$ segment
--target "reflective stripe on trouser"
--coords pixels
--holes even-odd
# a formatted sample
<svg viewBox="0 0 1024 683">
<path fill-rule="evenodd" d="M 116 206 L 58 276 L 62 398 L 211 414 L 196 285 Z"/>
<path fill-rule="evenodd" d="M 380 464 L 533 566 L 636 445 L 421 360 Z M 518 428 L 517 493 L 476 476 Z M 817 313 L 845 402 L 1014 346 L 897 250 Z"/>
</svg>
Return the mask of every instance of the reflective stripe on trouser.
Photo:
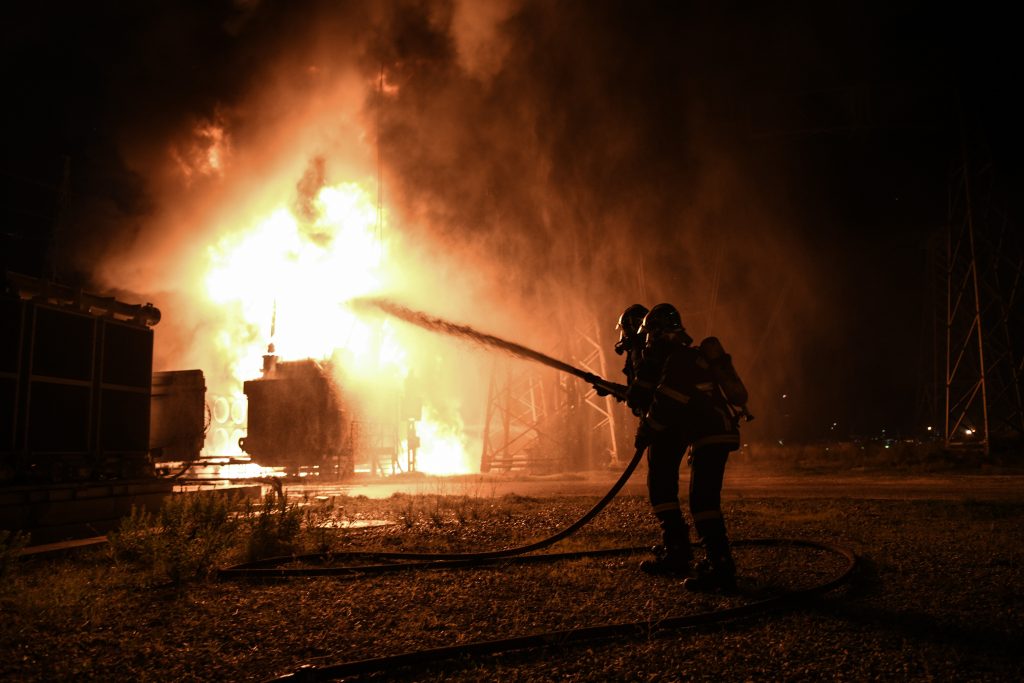
<svg viewBox="0 0 1024 683">
<path fill-rule="evenodd" d="M 728 542 L 724 520 L 721 510 L 721 491 L 725 468 L 729 451 L 728 446 L 722 443 L 695 448 L 692 456 L 689 492 L 689 505 L 696 532 L 709 551 L 712 547 L 727 546 Z"/>
</svg>

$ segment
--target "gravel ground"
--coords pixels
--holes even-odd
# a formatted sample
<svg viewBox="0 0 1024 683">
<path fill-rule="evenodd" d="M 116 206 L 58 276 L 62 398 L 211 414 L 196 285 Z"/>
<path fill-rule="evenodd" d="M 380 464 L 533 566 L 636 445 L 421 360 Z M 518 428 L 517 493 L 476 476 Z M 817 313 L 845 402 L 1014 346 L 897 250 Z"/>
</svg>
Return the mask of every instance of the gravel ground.
<svg viewBox="0 0 1024 683">
<path fill-rule="evenodd" d="M 0 592 L 0 680 L 99 680 L 112 681 L 267 680 L 306 664 L 323 665 L 434 647 L 615 622 L 648 621 L 739 605 L 775 591 L 815 585 L 842 570 L 842 559 L 814 549 L 739 547 L 740 596 L 690 595 L 673 579 L 647 577 L 636 569 L 639 557 L 584 559 L 545 564 L 333 578 L 302 578 L 270 583 L 200 581 L 177 587 L 148 585 L 134 569 L 114 565 L 102 549 L 65 558 L 24 560 Z M 1018 502 L 762 499 L 735 500 L 726 507 L 733 538 L 797 537 L 848 546 L 862 557 L 851 584 L 794 609 L 727 622 L 622 639 L 540 649 L 389 672 L 372 680 L 447 681 L 898 680 L 1024 680 L 1020 643 L 1024 624 L 1024 492 Z M 343 500 L 348 515 L 396 520 L 389 527 L 341 532 L 340 548 L 396 551 L 493 549 L 538 539 L 572 522 L 597 498 L 398 498 Z M 588 527 L 553 550 L 644 545 L 657 540 L 653 520 L 641 497 L 620 497 Z"/>
</svg>

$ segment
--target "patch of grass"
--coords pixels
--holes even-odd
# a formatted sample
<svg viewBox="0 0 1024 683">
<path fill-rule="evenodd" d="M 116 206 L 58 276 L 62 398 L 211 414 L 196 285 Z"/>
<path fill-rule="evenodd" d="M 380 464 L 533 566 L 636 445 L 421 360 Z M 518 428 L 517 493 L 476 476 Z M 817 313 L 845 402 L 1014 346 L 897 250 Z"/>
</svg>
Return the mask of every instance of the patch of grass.
<svg viewBox="0 0 1024 683">
<path fill-rule="evenodd" d="M 303 541 L 306 548 L 315 553 L 328 553 L 336 549 L 337 541 L 336 526 L 345 513 L 343 508 L 339 508 L 333 498 L 326 500 L 315 500 L 302 508 L 302 516 L 301 525 L 303 533 Z"/>
<path fill-rule="evenodd" d="M 209 578 L 219 566 L 240 560 L 249 561 L 301 552 L 307 548 L 321 552 L 329 550 L 331 533 L 326 522 L 334 513 L 333 506 L 299 506 L 272 492 L 257 503 L 223 495 L 180 495 L 167 497 L 156 513 L 135 507 L 118 529 L 108 534 L 110 556 L 118 566 L 139 570 L 150 584 L 166 582 L 179 585 L 185 582 Z"/>
<path fill-rule="evenodd" d="M 764 597 L 771 591 L 807 587 L 832 576 L 842 565 L 835 556 L 811 549 L 742 546 L 735 550 L 742 588 L 750 593 L 735 597 L 690 594 L 674 580 L 646 576 L 636 569 L 640 557 L 619 556 L 537 564 L 263 583 L 192 581 L 170 589 L 139 589 L 136 578 L 148 570 L 138 563 L 110 565 L 110 555 L 100 553 L 26 562 L 1 602 L 0 649 L 13 655 L 0 660 L 0 680 L 261 680 L 293 670 L 302 663 L 324 664 L 477 641 L 625 621 L 656 622 L 664 617 L 716 610 Z M 785 612 L 725 625 L 576 647 L 556 646 L 498 658 L 483 657 L 381 676 L 370 680 L 587 680 L 675 680 L 696 675 L 711 680 L 905 680 L 919 670 L 899 669 L 907 662 L 928 667 L 926 676 L 938 680 L 1020 680 L 1021 665 L 1011 645 L 1024 624 L 1020 531 L 1024 502 L 989 504 L 983 502 L 750 498 L 727 501 L 726 512 L 733 538 L 800 537 L 853 546 L 867 559 L 855 585 Z M 381 500 L 341 496 L 325 501 L 301 500 L 301 542 L 308 546 L 320 543 L 357 551 L 475 551 L 538 540 L 568 525 L 593 504 L 591 497 L 477 499 L 461 495 L 403 495 Z M 623 496 L 556 550 L 647 545 L 657 539 L 657 527 L 644 496 Z M 268 536 L 287 542 L 291 508 L 265 500 L 251 507 L 275 532 Z M 418 521 L 353 532 L 329 527 L 338 517 L 398 520 L 404 514 Z M 245 528 L 240 520 L 235 553 L 243 551 Z M 441 511 L 445 523 L 439 528 L 429 519 L 431 510 Z M 462 509 L 467 520 L 455 527 Z"/>
<path fill-rule="evenodd" d="M 391 495 L 390 501 L 397 506 L 397 512 L 393 513 L 404 528 L 408 530 L 414 527 L 419 516 L 416 503 L 416 497 L 401 492 L 397 492 Z"/>
<path fill-rule="evenodd" d="M 272 557 L 276 557 L 300 553 L 302 547 L 302 534 L 304 523 L 311 520 L 297 503 L 289 503 L 285 497 L 272 492 L 256 503 L 246 500 L 236 520 L 244 546 L 244 558 L 246 562 Z"/>
<path fill-rule="evenodd" d="M 108 534 L 109 550 L 113 560 L 120 565 L 135 565 L 144 571 L 152 582 L 168 581 L 174 584 L 210 576 L 218 564 L 232 555 L 238 539 L 239 527 L 238 517 L 232 513 L 237 501 L 230 496 L 210 495 L 167 496 L 158 512 L 152 513 L 142 508 L 134 508 L 118 529 Z"/>
<path fill-rule="evenodd" d="M 501 500 L 492 496 L 482 497 L 474 494 L 484 490 L 478 483 L 472 483 L 467 490 L 474 493 L 451 494 L 439 493 L 419 494 L 393 493 L 380 513 L 387 518 L 392 519 L 406 529 L 411 529 L 421 523 L 437 529 L 443 528 L 451 524 L 465 526 L 473 522 L 506 516 L 507 508 L 501 504 Z M 437 488 L 440 492 L 447 489 Z M 514 505 L 516 498 L 512 499 Z"/>
</svg>

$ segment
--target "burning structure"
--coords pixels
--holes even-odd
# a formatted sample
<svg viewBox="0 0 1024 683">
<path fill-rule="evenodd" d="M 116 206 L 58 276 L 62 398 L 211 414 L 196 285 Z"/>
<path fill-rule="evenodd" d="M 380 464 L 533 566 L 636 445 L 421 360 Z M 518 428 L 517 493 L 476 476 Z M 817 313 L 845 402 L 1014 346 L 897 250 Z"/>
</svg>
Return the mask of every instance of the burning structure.
<svg viewBox="0 0 1024 683">
<path fill-rule="evenodd" d="M 266 356 L 261 377 L 244 382 L 243 388 L 248 407 L 247 435 L 240 439 L 238 446 L 262 467 L 281 467 L 288 473 L 329 475 L 342 478 L 352 475 L 358 467 L 373 474 L 416 470 L 416 454 L 419 444 L 415 425 L 420 419 L 421 411 L 417 398 L 407 392 L 401 403 L 401 412 L 373 418 L 344 400 L 341 389 L 333 378 L 332 364 L 312 360 L 280 361 L 271 349 Z M 400 438 L 400 428 L 406 426 L 405 439 Z M 404 465 L 400 461 L 401 454 L 406 455 Z"/>
<path fill-rule="evenodd" d="M 248 434 L 239 441 L 238 446 L 262 466 L 281 467 L 294 471 L 305 466 L 325 471 L 332 470 L 339 476 L 350 475 L 354 470 L 354 454 L 351 436 L 344 427 L 352 422 L 342 407 L 340 398 L 323 367 L 311 359 L 278 363 L 275 355 L 267 355 L 262 378 L 244 382 L 244 392 L 248 402 Z"/>
<path fill-rule="evenodd" d="M 631 10 L 582 4 L 555 8 L 539 3 L 345 3 L 297 9 L 290 3 L 266 2 L 183 10 L 189 21 L 168 23 L 162 13 L 140 13 L 130 30 L 102 21 L 103 39 L 83 41 L 82 21 L 96 19 L 88 9 L 68 16 L 66 34 L 41 21 L 40 36 L 59 36 L 73 55 L 105 44 L 103 62 L 104 103 L 90 101 L 108 132 L 102 155 L 54 143 L 68 157 L 52 236 L 52 270 L 93 287 L 158 301 L 168 317 L 154 343 L 154 369 L 202 368 L 212 407 L 204 454 L 286 465 L 344 460 L 350 432 L 353 463 L 415 451 L 416 469 L 433 474 L 520 467 L 528 450 L 548 469 L 575 469 L 608 463 L 629 433 L 606 419 L 607 403 L 556 379 L 530 384 L 521 365 L 496 374 L 490 358 L 414 330 L 354 315 L 345 302 L 366 295 L 388 297 L 453 320 L 465 321 L 600 372 L 602 363 L 586 360 L 611 348 L 593 329 L 610 330 L 625 304 L 671 301 L 685 308 L 688 326 L 711 328 L 737 348 L 736 357 L 758 361 L 756 387 L 801 381 L 772 360 L 802 357 L 787 331 L 816 314 L 813 280 L 784 224 L 747 176 L 759 170 L 728 155 L 733 135 L 719 137 L 690 104 L 718 80 L 687 67 L 705 59 L 707 46 L 693 40 L 655 55 L 648 31 L 628 20 Z M 276 434 L 269 412 L 317 413 L 302 437 Z M 415 371 L 424 390 L 418 420 L 407 419 L 402 407 L 404 385 Z M 345 394 L 339 406 L 306 369 L 313 367 Z M 274 343 L 280 364 L 271 377 L 260 370 L 268 343 Z M 340 409 L 342 425 L 314 446 L 314 434 Z M 107 53 L 151 55 L 132 68 L 106 60 Z M 608 55 L 647 56 L 648 61 L 612 66 Z M 309 389 L 290 395 L 277 389 L 300 381 Z M 565 41 L 567 26 L 581 39 Z M 630 92 L 609 101 L 608 91 Z M 67 95 L 51 89 L 60 106 Z"/>
<path fill-rule="evenodd" d="M 1017 122 L 999 98 L 1012 83 L 991 66 L 1014 61 L 985 48 L 953 55 L 962 21 L 907 41 L 903 11 L 864 12 L 722 5 L 544 2 L 526 0 L 265 2 L 190 3 L 126 13 L 100 11 L 90 3 L 26 11 L 5 62 L 14 103 L 5 109 L 12 160 L 5 161 L 5 254 L 30 253 L 23 262 L 76 284 L 159 302 L 168 315 L 154 348 L 156 369 L 202 368 L 221 417 L 245 400 L 244 383 L 260 376 L 260 357 L 272 340 L 286 363 L 311 358 L 347 375 L 338 383 L 359 406 L 392 393 L 414 367 L 424 375 L 424 412 L 416 427 L 420 471 L 471 472 L 485 450 L 490 462 L 506 462 L 522 415 L 528 440 L 555 442 L 545 416 L 581 405 L 572 393 L 539 393 L 523 382 L 489 382 L 491 364 L 385 325 L 376 328 L 348 314 L 343 302 L 367 294 L 386 296 L 453 320 L 466 321 L 581 364 L 563 345 L 582 317 L 608 326 L 628 304 L 673 302 L 698 336 L 720 336 L 735 354 L 763 412 L 747 433 L 755 443 L 815 437 L 838 430 L 865 434 L 937 424 L 942 363 L 920 363 L 924 262 L 909 250 L 949 221 L 949 162 L 965 148 L 980 168 L 1013 169 L 1013 146 L 960 138 L 975 118 L 1008 135 Z M 206 453 L 238 457 L 242 426 L 233 413 L 207 435 Z M 912 417 L 917 367 L 935 380 L 922 401 L 928 422 Z M 1001 315 L 997 305 L 961 308 L 965 342 L 977 313 Z M 900 332 L 890 354 L 872 353 L 879 330 Z M 966 397 L 989 371 L 968 362 L 963 380 Z M 950 260 L 952 277 L 986 265 L 981 260 Z M 976 112 L 949 107 L 954 84 Z M 267 330 L 275 302 L 284 321 L 275 339 Z M 985 386 L 1005 394 L 1018 389 L 1012 378 Z M 977 417 L 959 426 L 976 442 Z M 990 36 L 987 20 L 972 35 Z"/>
</svg>

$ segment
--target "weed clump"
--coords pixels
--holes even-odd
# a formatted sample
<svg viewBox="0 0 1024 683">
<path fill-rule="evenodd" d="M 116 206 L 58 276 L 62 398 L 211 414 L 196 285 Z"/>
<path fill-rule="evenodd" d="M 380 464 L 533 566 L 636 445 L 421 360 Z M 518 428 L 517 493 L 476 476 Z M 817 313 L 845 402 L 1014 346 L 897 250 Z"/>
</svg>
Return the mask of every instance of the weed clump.
<svg viewBox="0 0 1024 683">
<path fill-rule="evenodd" d="M 333 546 L 336 509 L 332 501 L 303 505 L 288 502 L 284 496 L 272 492 L 256 502 L 232 496 L 204 495 L 180 495 L 167 497 L 157 512 L 135 508 L 108 537 L 111 557 L 119 565 L 139 568 L 151 583 L 169 582 L 175 584 L 210 578 L 219 566 L 241 561 L 245 562 L 298 554 L 308 549 L 314 552 L 329 552 Z"/>
<path fill-rule="evenodd" d="M 302 541 L 301 536 L 305 517 L 301 508 L 296 504 L 287 502 L 285 497 L 272 493 L 264 497 L 260 503 L 254 504 L 250 501 L 246 501 L 239 517 L 244 545 L 244 559 L 248 562 L 271 557 L 277 557 L 294 554 L 300 550 Z"/>
<path fill-rule="evenodd" d="M 135 506 L 117 530 L 108 534 L 110 552 L 115 563 L 139 566 L 147 571 L 151 580 L 178 584 L 191 580 L 210 576 L 219 562 L 230 556 L 238 539 L 239 521 L 232 511 L 236 500 L 229 496 L 203 496 L 184 495 L 166 497 L 156 514 Z"/>
</svg>

